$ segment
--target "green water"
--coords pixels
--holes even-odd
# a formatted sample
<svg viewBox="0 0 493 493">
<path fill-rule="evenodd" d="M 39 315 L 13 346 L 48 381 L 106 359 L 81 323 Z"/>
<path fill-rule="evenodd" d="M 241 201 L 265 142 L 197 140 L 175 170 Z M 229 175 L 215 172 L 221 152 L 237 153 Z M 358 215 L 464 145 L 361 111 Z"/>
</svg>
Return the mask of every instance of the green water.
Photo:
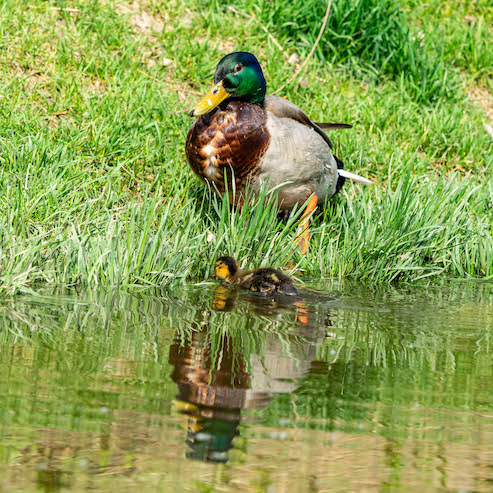
<svg viewBox="0 0 493 493">
<path fill-rule="evenodd" d="M 210 284 L 177 291 L 122 293 L 115 291 L 31 295 L 0 302 L 0 491 L 89 491 L 297 492 L 394 491 L 493 492 L 493 289 L 491 285 L 451 284 L 445 286 L 397 288 L 328 283 L 296 299 L 269 300 L 252 294 L 229 292 Z"/>
</svg>

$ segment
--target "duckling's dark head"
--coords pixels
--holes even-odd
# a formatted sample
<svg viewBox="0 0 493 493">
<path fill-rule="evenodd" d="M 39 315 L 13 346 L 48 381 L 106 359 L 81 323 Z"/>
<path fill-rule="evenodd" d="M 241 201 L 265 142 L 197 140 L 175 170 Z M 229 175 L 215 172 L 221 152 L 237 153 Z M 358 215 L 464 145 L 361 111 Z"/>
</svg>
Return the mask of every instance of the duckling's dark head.
<svg viewBox="0 0 493 493">
<path fill-rule="evenodd" d="M 213 276 L 219 279 L 225 280 L 236 275 L 238 271 L 238 265 L 235 259 L 231 257 L 227 256 L 223 256 L 216 261 Z"/>
</svg>

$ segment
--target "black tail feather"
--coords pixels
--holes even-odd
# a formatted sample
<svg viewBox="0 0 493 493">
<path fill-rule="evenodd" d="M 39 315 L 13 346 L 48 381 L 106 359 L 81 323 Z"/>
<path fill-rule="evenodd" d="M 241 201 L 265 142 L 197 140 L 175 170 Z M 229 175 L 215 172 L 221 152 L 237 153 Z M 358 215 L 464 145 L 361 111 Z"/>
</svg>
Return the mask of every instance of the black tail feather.
<svg viewBox="0 0 493 493">
<path fill-rule="evenodd" d="M 316 122 L 316 125 L 320 127 L 321 129 L 326 130 L 347 129 L 349 129 L 353 127 L 352 125 L 344 123 L 336 123 L 320 122 Z"/>
<path fill-rule="evenodd" d="M 336 185 L 336 192 L 334 193 L 338 193 L 342 188 L 346 180 L 346 178 L 340 175 L 338 175 L 338 177 Z M 344 169 L 344 165 L 342 161 L 334 155 L 333 157 L 335 158 L 337 164 L 337 168 L 340 169 Z"/>
</svg>

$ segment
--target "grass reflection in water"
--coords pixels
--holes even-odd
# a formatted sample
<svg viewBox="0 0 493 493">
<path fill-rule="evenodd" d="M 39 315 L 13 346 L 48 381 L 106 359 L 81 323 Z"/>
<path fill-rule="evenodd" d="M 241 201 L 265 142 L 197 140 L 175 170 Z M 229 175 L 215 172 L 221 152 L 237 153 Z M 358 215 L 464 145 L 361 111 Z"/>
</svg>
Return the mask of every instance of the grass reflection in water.
<svg viewBox="0 0 493 493">
<path fill-rule="evenodd" d="M 0 309 L 0 491 L 100 490 L 117 491 L 143 490 L 176 491 L 264 491 L 271 486 L 297 491 L 320 489 L 414 490 L 431 484 L 435 488 L 487 490 L 492 479 L 493 407 L 490 339 L 493 322 L 491 286 L 481 285 L 374 289 L 354 284 L 328 286 L 329 296 L 305 292 L 301 298 L 272 300 L 247 293 L 222 290 L 205 286 L 170 292 L 122 294 L 102 292 L 24 297 L 2 302 Z"/>
</svg>

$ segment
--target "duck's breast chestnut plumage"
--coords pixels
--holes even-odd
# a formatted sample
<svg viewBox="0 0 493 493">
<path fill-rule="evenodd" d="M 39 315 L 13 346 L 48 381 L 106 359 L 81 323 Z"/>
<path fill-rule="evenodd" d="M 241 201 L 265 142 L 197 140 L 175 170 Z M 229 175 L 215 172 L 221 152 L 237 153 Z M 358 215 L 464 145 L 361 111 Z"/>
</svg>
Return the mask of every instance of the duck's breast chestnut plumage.
<svg viewBox="0 0 493 493">
<path fill-rule="evenodd" d="M 269 145 L 270 136 L 266 126 L 267 118 L 265 110 L 258 105 L 240 101 L 231 101 L 224 110 L 218 109 L 198 118 L 188 133 L 186 144 L 186 156 L 193 171 L 203 180 L 213 182 L 220 193 L 224 191 L 224 170 L 228 172 L 228 182 L 231 177 L 231 169 L 234 170 L 236 184 L 244 184 L 249 176 L 254 176 L 258 166 Z"/>
</svg>

